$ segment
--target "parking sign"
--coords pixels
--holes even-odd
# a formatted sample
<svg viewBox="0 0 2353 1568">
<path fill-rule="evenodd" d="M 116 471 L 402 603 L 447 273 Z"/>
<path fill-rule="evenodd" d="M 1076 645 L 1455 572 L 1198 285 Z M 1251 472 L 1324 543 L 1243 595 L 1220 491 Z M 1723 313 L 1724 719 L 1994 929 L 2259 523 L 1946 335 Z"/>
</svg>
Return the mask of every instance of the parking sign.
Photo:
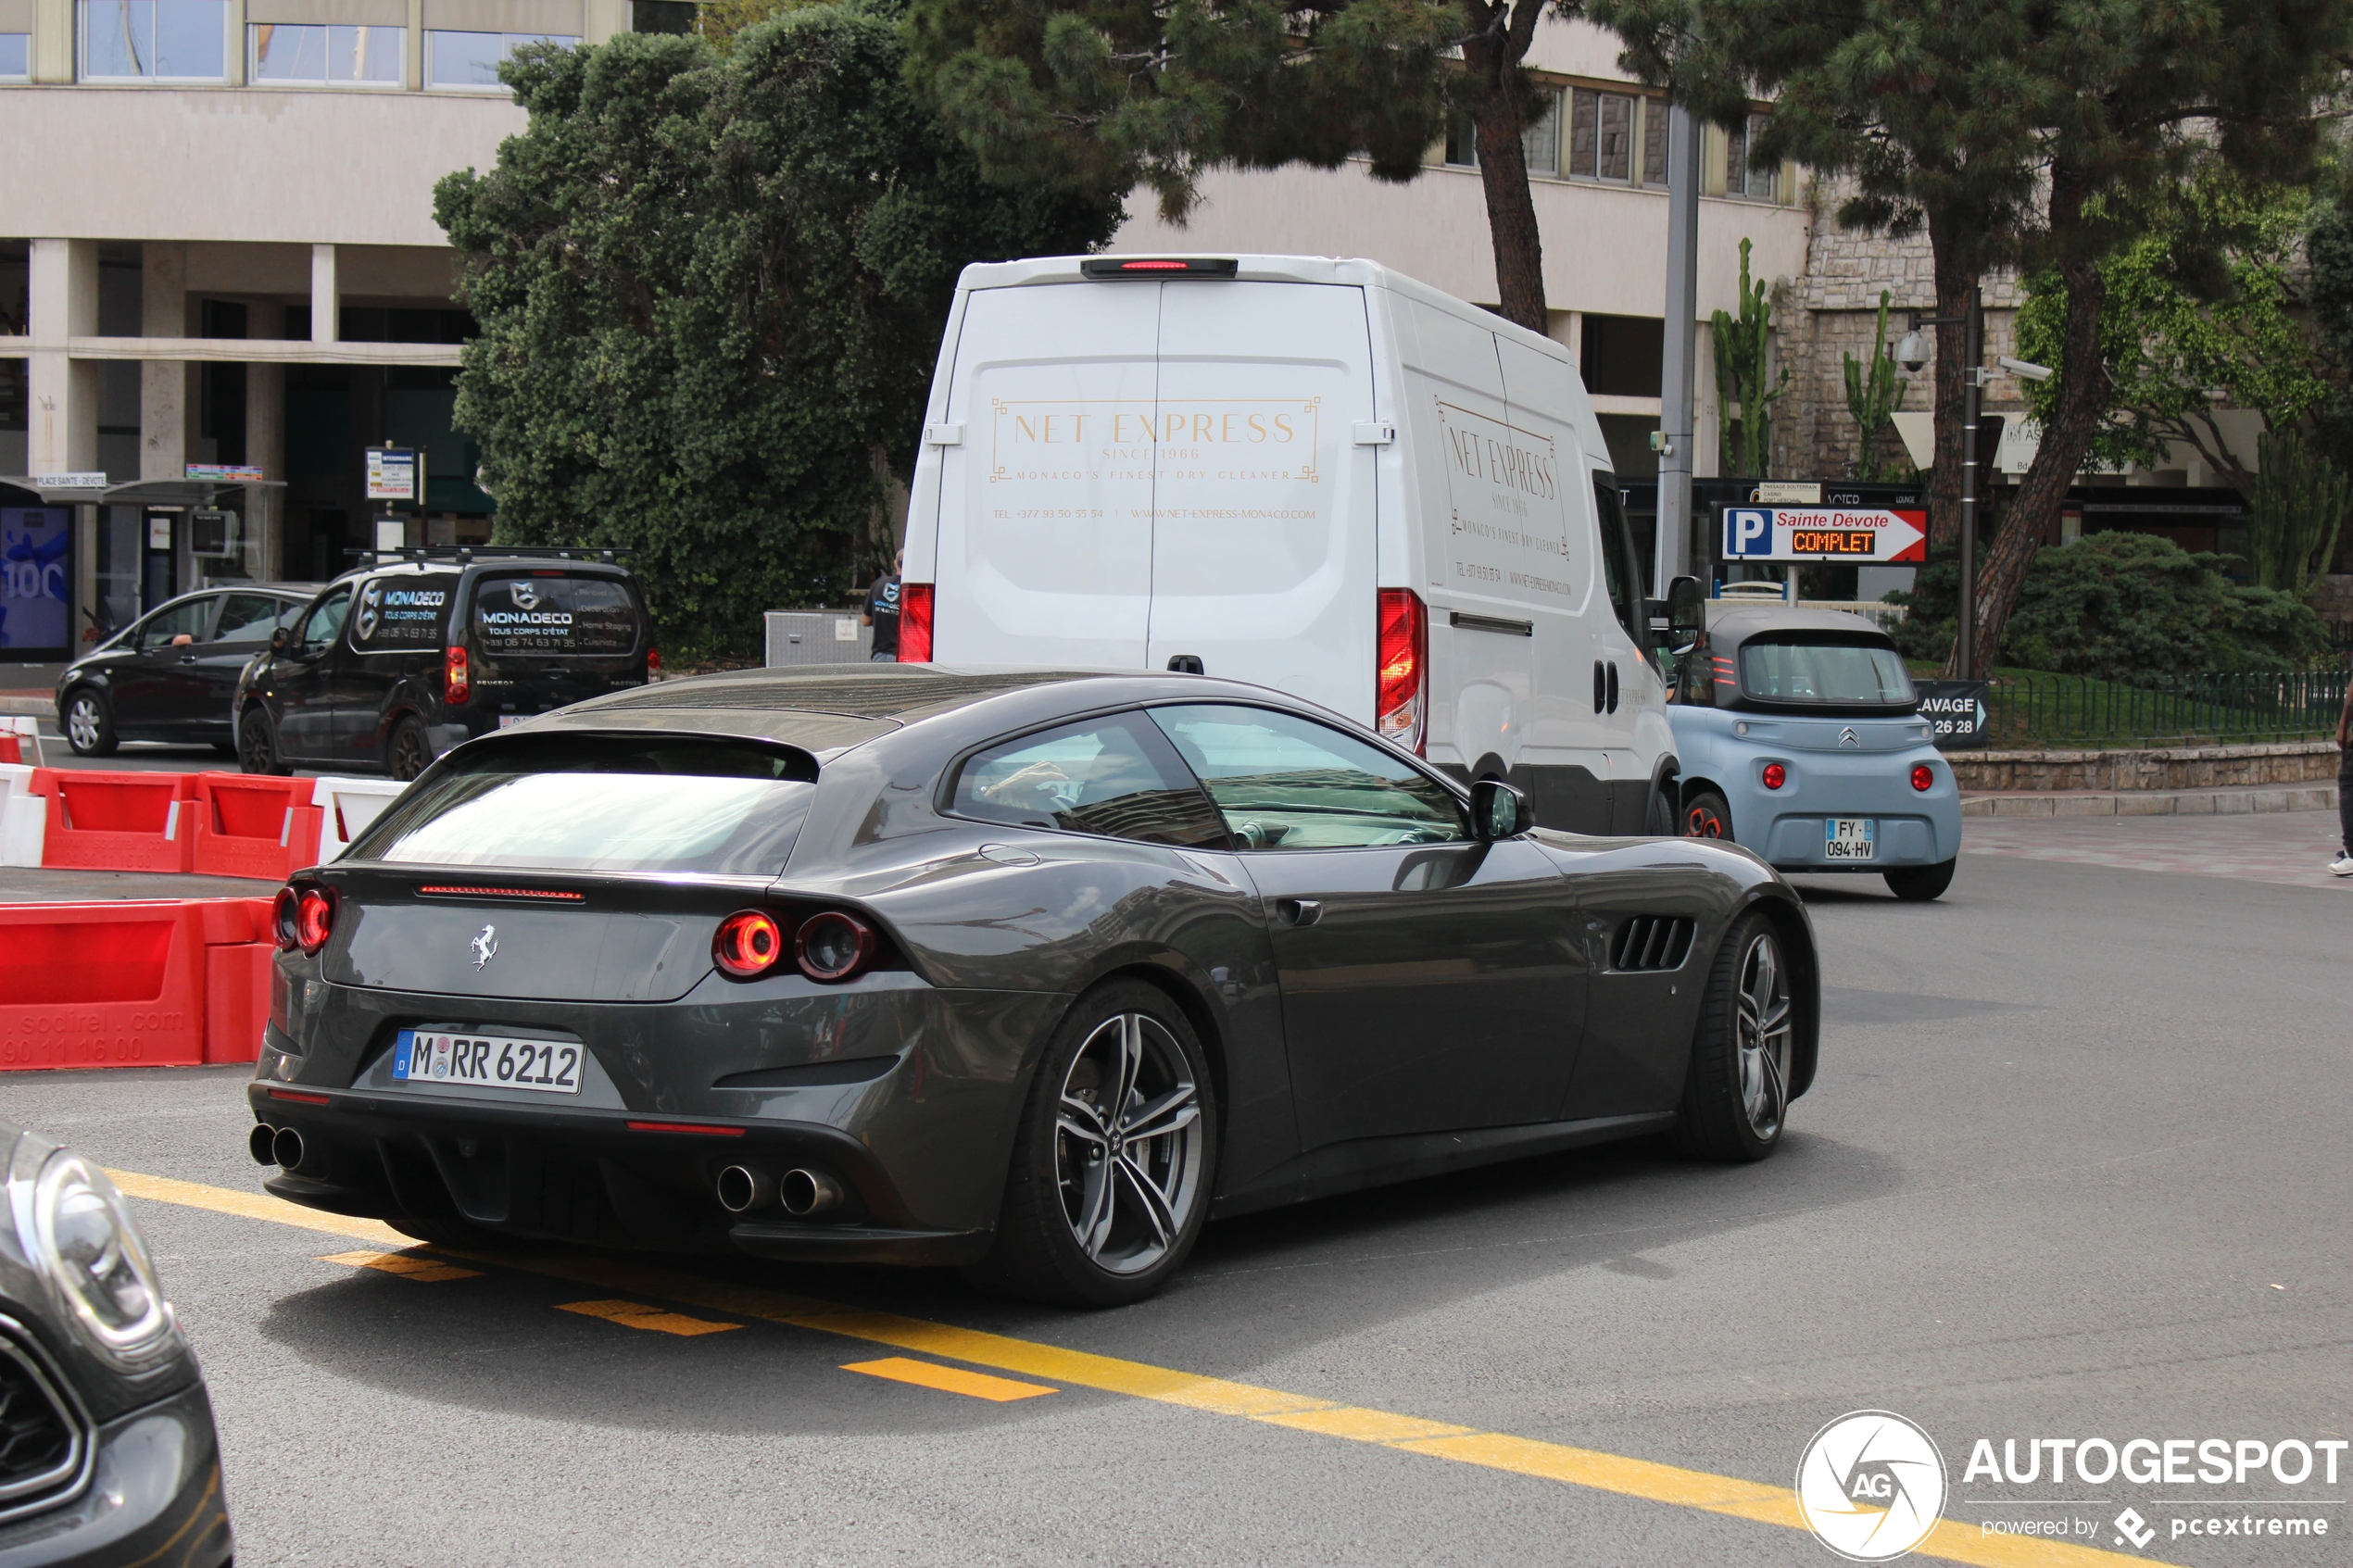
<svg viewBox="0 0 2353 1568">
<path fill-rule="evenodd" d="M 1727 561 L 1854 563 L 1857 565 L 1915 563 L 1925 560 L 1926 512 L 1858 508 L 1735 506 L 1722 509 L 1722 558 Z"/>
</svg>

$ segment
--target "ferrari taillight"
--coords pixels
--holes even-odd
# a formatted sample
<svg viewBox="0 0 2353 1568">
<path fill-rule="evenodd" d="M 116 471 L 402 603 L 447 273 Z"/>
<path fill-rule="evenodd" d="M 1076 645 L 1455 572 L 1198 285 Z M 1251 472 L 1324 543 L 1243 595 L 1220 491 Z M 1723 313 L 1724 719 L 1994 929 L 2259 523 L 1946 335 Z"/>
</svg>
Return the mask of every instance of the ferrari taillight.
<svg viewBox="0 0 2353 1568">
<path fill-rule="evenodd" d="M 902 663 L 931 663 L 933 657 L 934 584 L 927 583 L 904 583 L 901 587 L 898 660 Z"/>
<path fill-rule="evenodd" d="M 1425 749 L 1428 683 L 1428 618 L 1422 600 L 1410 589 L 1393 588 L 1379 590 L 1377 673 L 1376 730 L 1381 736 L 1421 754 Z"/>
<path fill-rule="evenodd" d="M 334 905 L 332 894 L 320 888 L 304 888 L 299 894 L 295 915 L 295 926 L 298 946 L 305 954 L 315 953 L 325 945 L 332 933 Z"/>
<path fill-rule="evenodd" d="M 471 684 L 468 652 L 463 646 L 452 646 L 447 648 L 445 657 L 445 703 L 453 707 L 464 704 L 469 699 Z"/>
<path fill-rule="evenodd" d="M 729 976 L 739 979 L 756 978 L 775 969 L 786 953 L 786 931 L 774 914 L 765 909 L 750 909 L 734 913 L 722 922 L 713 937 L 713 959 L 718 967 Z"/>
<path fill-rule="evenodd" d="M 272 903 L 271 926 L 277 947 L 283 951 L 290 951 L 301 945 L 297 920 L 300 895 L 290 885 L 279 890 Z"/>
</svg>

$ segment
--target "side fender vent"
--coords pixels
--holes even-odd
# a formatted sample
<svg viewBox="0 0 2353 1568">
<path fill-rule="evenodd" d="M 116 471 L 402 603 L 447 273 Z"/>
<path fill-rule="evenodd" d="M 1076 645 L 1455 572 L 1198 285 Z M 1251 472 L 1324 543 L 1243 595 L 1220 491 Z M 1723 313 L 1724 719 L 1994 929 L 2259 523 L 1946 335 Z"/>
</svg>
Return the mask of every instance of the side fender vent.
<svg viewBox="0 0 2353 1568">
<path fill-rule="evenodd" d="M 1690 954 L 1695 933 L 1695 922 L 1690 917 L 1634 916 L 1624 922 L 1614 935 L 1610 949 L 1610 968 L 1626 972 L 1667 972 L 1680 968 Z"/>
</svg>

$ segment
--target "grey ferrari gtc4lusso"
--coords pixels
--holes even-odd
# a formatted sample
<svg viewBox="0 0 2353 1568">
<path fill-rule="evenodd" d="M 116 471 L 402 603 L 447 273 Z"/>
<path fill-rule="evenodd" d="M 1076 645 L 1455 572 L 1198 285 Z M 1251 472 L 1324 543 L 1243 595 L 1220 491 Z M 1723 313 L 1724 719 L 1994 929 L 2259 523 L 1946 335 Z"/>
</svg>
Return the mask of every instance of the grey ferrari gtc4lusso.
<svg viewBox="0 0 2353 1568">
<path fill-rule="evenodd" d="M 786 1260 L 965 1265 L 984 1286 L 1037 1298 L 1114 1305 L 1151 1295 L 1179 1267 L 1207 1219 L 1521 1155 L 1660 1131 L 1708 1159 L 1766 1156 L 1815 1072 L 1818 984 L 1810 922 L 1789 885 L 1745 849 L 1695 841 L 1589 838 L 1530 828 L 1518 793 L 1497 780 L 1466 786 L 1311 703 L 1215 678 L 905 665 L 726 674 L 612 695 L 475 740 L 437 761 L 334 863 L 300 874 L 280 894 L 271 1018 L 250 1096 L 271 1191 L 302 1204 L 379 1218 L 431 1244 L 490 1248 L 510 1238 L 744 1252 Z"/>
</svg>

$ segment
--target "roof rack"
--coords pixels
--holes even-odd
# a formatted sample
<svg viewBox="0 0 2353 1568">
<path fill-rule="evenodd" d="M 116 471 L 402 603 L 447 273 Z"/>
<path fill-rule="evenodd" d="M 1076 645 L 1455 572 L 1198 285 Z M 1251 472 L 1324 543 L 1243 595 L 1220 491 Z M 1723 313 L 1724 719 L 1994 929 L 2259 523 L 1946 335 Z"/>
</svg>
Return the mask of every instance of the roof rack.
<svg viewBox="0 0 2353 1568">
<path fill-rule="evenodd" d="M 621 558 L 637 553 L 632 546 L 401 546 L 396 548 L 351 547 L 344 553 L 365 562 L 371 557 L 378 565 L 400 561 L 453 561 L 461 565 L 476 559 L 516 558 L 578 560 L 619 565 Z"/>
</svg>

